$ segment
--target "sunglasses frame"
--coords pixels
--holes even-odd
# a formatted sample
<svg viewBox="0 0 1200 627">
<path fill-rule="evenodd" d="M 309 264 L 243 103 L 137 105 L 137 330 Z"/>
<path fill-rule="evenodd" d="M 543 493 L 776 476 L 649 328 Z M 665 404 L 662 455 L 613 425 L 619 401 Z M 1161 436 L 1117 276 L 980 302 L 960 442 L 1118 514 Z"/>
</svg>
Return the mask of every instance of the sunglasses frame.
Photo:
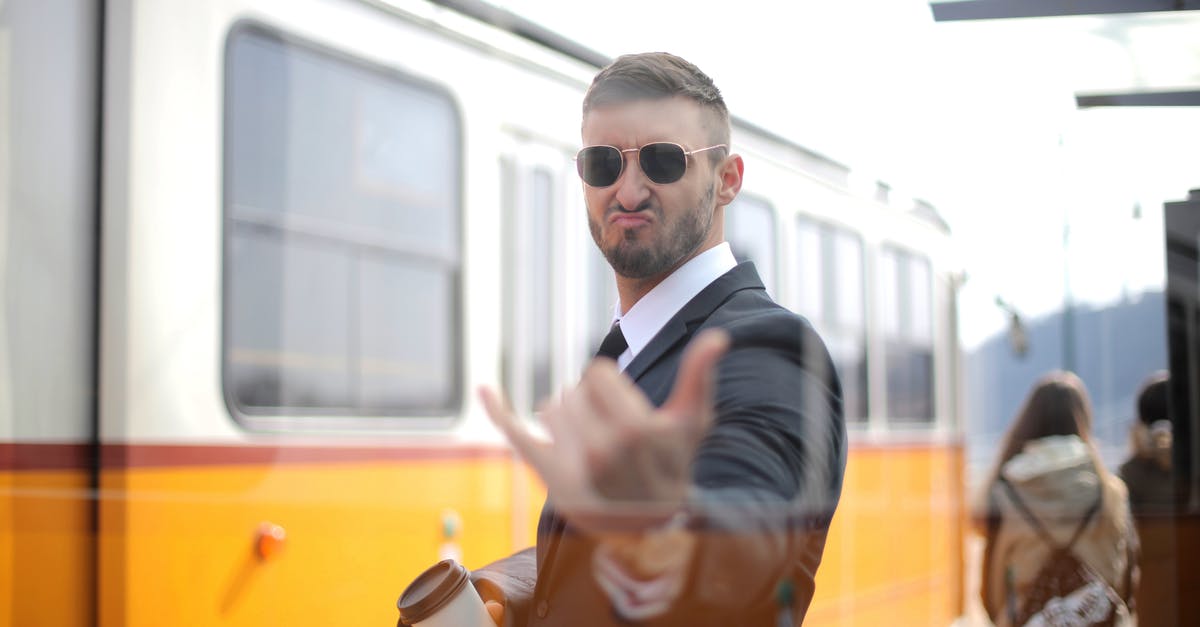
<svg viewBox="0 0 1200 627">
<path fill-rule="evenodd" d="M 576 163 L 576 170 L 583 182 L 590 187 L 601 189 L 610 187 L 619 181 L 626 167 L 625 153 L 633 152 L 638 153 L 639 167 L 651 182 L 658 185 L 668 185 L 679 181 L 686 175 L 689 159 L 694 154 L 720 148 L 728 148 L 727 144 L 718 144 L 689 151 L 682 145 L 674 142 L 657 141 L 644 144 L 639 147 L 622 149 L 614 146 L 602 144 L 586 146 L 580 149 L 573 159 Z M 647 173 L 642 161 L 642 152 L 645 148 L 658 145 L 668 145 L 677 147 L 684 156 L 684 169 L 678 178 L 670 181 L 660 182 L 655 180 Z M 621 157 L 621 165 L 612 182 L 606 185 L 594 185 L 585 179 L 580 158 L 585 151 L 596 148 L 610 148 L 616 151 Z"/>
</svg>

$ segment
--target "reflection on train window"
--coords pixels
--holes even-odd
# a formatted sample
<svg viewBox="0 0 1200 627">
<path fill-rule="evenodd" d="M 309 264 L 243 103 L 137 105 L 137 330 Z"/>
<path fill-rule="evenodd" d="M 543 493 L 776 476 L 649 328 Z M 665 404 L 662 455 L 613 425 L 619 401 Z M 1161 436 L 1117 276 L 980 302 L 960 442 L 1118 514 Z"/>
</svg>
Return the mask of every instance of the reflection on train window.
<svg viewBox="0 0 1200 627">
<path fill-rule="evenodd" d="M 532 175 L 529 210 L 527 250 L 530 256 L 530 263 L 526 270 L 529 276 L 531 311 L 527 319 L 531 351 L 532 381 L 532 394 L 531 399 L 534 405 L 551 394 L 553 359 L 553 336 L 552 313 L 553 293 L 552 270 L 554 263 L 552 251 L 553 197 L 553 177 L 548 171 L 539 168 Z M 535 406 L 531 405 L 527 408 L 533 410 Z"/>
<path fill-rule="evenodd" d="M 532 413 L 539 402 L 549 396 L 555 381 L 555 299 L 562 297 L 555 288 L 554 237 L 559 221 L 559 213 L 554 206 L 557 192 L 554 174 L 547 167 L 526 165 L 522 168 L 511 158 L 501 158 L 502 202 L 503 292 L 506 296 L 504 303 L 502 343 L 503 381 L 507 395 L 516 408 Z"/>
<path fill-rule="evenodd" d="M 518 263 L 515 244 L 516 232 L 515 218 L 518 205 L 517 190 L 517 167 L 513 160 L 507 156 L 502 156 L 499 161 L 500 171 L 500 206 L 501 224 L 500 233 L 502 246 L 501 265 L 501 294 L 515 295 L 517 287 L 516 270 Z M 517 364 L 514 354 L 517 348 L 513 339 L 518 312 L 514 311 L 514 299 L 510 297 L 500 309 L 501 335 L 500 378 L 502 387 L 511 403 L 516 404 L 519 399 L 514 394 L 515 379 L 519 379 Z"/>
<path fill-rule="evenodd" d="M 460 131 L 455 106 L 445 94 L 387 71 L 336 57 L 251 26 L 233 30 L 227 46 L 225 180 L 225 393 L 242 412 L 369 415 L 428 414 L 454 410 L 460 398 Z"/>
<path fill-rule="evenodd" d="M 867 345 L 865 316 L 863 242 L 858 235 L 846 230 L 798 216 L 796 220 L 796 311 L 810 320 L 825 340 L 839 374 L 843 388 L 845 417 L 848 423 L 865 425 L 869 414 L 867 375 Z"/>
<path fill-rule="evenodd" d="M 765 201 L 752 196 L 742 194 L 732 203 L 725 208 L 725 225 L 726 237 L 738 262 L 749 260 L 753 262 L 768 292 L 773 295 L 777 293 L 775 280 L 776 260 L 775 254 L 776 248 L 775 236 L 776 232 L 775 214 L 772 206 Z"/>
<path fill-rule="evenodd" d="M 880 265 L 880 277 L 886 361 L 887 414 L 892 421 L 902 423 L 932 423 L 933 416 L 933 337 L 931 269 L 928 259 L 894 247 L 886 247 L 881 250 Z"/>
</svg>

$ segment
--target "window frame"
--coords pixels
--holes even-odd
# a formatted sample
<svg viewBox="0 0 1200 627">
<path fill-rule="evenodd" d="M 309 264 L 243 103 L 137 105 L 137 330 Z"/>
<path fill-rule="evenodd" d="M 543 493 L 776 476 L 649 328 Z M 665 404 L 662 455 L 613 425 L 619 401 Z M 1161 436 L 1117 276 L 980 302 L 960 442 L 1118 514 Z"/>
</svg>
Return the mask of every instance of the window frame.
<svg viewBox="0 0 1200 627">
<path fill-rule="evenodd" d="M 815 276 L 820 283 L 817 287 L 820 310 L 813 319 L 809 312 L 799 311 L 818 331 L 826 345 L 830 345 L 831 335 L 846 337 L 853 328 L 842 320 L 834 287 L 837 282 L 837 245 L 839 236 L 845 236 L 857 243 L 858 263 L 858 300 L 860 308 L 856 330 L 862 347 L 862 388 L 863 412 L 854 420 L 846 419 L 847 429 L 865 432 L 873 422 L 872 415 L 879 401 L 872 392 L 872 362 L 874 355 L 871 339 L 870 318 L 872 303 L 870 299 L 870 279 L 867 265 L 869 246 L 863 234 L 854 228 L 802 212 L 795 212 L 790 223 L 795 233 L 791 255 L 795 275 L 790 286 L 798 303 L 804 290 L 799 283 L 805 272 L 795 270 L 801 263 L 799 247 L 801 230 L 808 228 L 816 235 L 816 255 L 820 265 Z M 835 355 L 830 351 L 836 368 L 845 388 L 845 374 L 841 371 Z"/>
<path fill-rule="evenodd" d="M 465 122 L 459 101 L 448 87 L 375 61 L 307 39 L 252 19 L 241 19 L 230 25 L 224 39 L 222 69 L 221 141 L 220 274 L 220 391 L 233 423 L 249 430 L 282 431 L 309 431 L 335 428 L 353 431 L 446 428 L 463 420 L 466 365 L 468 350 L 465 323 L 466 296 L 463 289 L 469 254 L 466 237 L 467 200 Z M 331 409 L 284 406 L 247 407 L 236 397 L 230 364 L 232 309 L 232 235 L 234 226 L 232 189 L 233 111 L 234 43 L 247 36 L 270 40 L 288 49 L 297 48 L 333 63 L 343 64 L 376 76 L 385 81 L 424 91 L 445 104 L 452 123 L 453 136 L 447 144 L 453 155 L 455 184 L 450 191 L 458 214 L 454 240 L 457 253 L 455 262 L 447 267 L 448 279 L 447 292 L 453 299 L 448 326 L 450 330 L 446 356 L 449 363 L 446 405 L 422 407 L 415 405 L 380 411 L 353 405 Z"/>
<path fill-rule="evenodd" d="M 936 280 L 933 261 L 930 257 L 910 247 L 891 241 L 884 241 L 879 246 L 877 255 L 878 263 L 877 295 L 880 316 L 900 315 L 896 322 L 899 326 L 894 337 L 888 329 L 888 318 L 880 318 L 880 337 L 883 402 L 881 408 L 886 430 L 892 432 L 935 431 L 942 427 L 938 409 L 938 347 L 935 286 Z M 907 350 L 918 348 L 927 348 L 929 357 L 928 415 L 899 417 L 892 410 L 889 370 L 889 347 L 898 342 Z M 923 308 L 928 314 L 928 326 L 923 337 L 924 343 L 919 344 L 916 339 L 921 336 L 913 332 L 915 321 L 909 320 L 914 312 L 913 305 L 912 270 L 900 270 L 898 265 L 896 279 L 904 271 L 909 277 L 909 292 L 902 293 L 899 284 L 889 286 L 883 271 L 884 257 L 891 254 L 898 264 L 911 265 L 915 263 L 924 266 L 927 283 L 924 293 L 926 301 Z M 890 288 L 896 291 L 896 303 L 888 303 L 884 291 Z M 892 305 L 896 306 L 896 311 L 885 310 Z"/>
<path fill-rule="evenodd" d="M 730 205 L 725 207 L 724 213 L 726 238 L 732 250 L 734 245 L 729 236 L 730 224 L 736 219 L 736 206 L 740 203 L 750 206 L 756 205 L 766 210 L 770 220 L 771 233 L 768 242 L 768 247 L 771 251 L 772 258 L 770 265 L 761 265 L 751 257 L 746 259 L 753 262 L 768 293 L 772 298 L 777 300 L 781 292 L 781 286 L 782 282 L 780 274 L 781 232 L 779 214 L 775 206 L 767 197 L 751 193 L 741 192 Z"/>
</svg>

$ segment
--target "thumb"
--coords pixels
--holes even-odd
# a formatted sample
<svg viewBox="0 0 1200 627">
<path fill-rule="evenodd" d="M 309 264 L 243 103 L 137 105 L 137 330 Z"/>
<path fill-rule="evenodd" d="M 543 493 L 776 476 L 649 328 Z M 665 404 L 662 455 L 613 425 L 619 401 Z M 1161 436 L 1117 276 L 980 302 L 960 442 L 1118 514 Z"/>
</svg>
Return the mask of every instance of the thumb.
<svg viewBox="0 0 1200 627">
<path fill-rule="evenodd" d="M 711 419 L 711 407 L 715 391 L 715 376 L 716 364 L 728 349 L 730 341 L 728 334 L 721 329 L 710 329 L 697 336 L 686 349 L 670 396 L 662 406 L 664 410 L 701 420 L 696 426 L 703 430 L 707 429 L 707 421 Z"/>
<path fill-rule="evenodd" d="M 485 601 L 485 607 L 490 617 L 497 627 L 501 627 L 504 623 L 504 617 L 505 609 L 503 604 L 494 600 Z"/>
</svg>

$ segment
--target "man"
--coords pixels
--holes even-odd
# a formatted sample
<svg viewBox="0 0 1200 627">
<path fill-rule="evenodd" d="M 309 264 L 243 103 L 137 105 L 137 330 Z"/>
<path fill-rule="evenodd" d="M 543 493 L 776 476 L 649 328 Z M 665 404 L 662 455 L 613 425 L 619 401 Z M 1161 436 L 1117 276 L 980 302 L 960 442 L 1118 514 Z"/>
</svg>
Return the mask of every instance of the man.
<svg viewBox="0 0 1200 627">
<path fill-rule="evenodd" d="M 548 497 L 539 525 L 537 546 L 475 571 L 471 577 L 498 625 L 678 624 L 753 625 L 799 624 L 809 604 L 829 522 L 839 496 L 845 461 L 845 437 L 840 388 L 826 349 L 807 322 L 770 301 L 752 263 L 737 264 L 723 235 L 724 211 L 741 189 L 744 160 L 730 151 L 730 118 L 720 93 L 709 78 L 688 61 L 663 53 L 623 56 L 597 75 L 583 102 L 582 149 L 577 156 L 592 236 L 616 273 L 619 298 L 614 327 L 592 363 L 576 388 L 546 402 L 540 417 L 551 442 L 535 439 L 492 390 L 480 390 L 487 412 L 548 485 Z"/>
</svg>

